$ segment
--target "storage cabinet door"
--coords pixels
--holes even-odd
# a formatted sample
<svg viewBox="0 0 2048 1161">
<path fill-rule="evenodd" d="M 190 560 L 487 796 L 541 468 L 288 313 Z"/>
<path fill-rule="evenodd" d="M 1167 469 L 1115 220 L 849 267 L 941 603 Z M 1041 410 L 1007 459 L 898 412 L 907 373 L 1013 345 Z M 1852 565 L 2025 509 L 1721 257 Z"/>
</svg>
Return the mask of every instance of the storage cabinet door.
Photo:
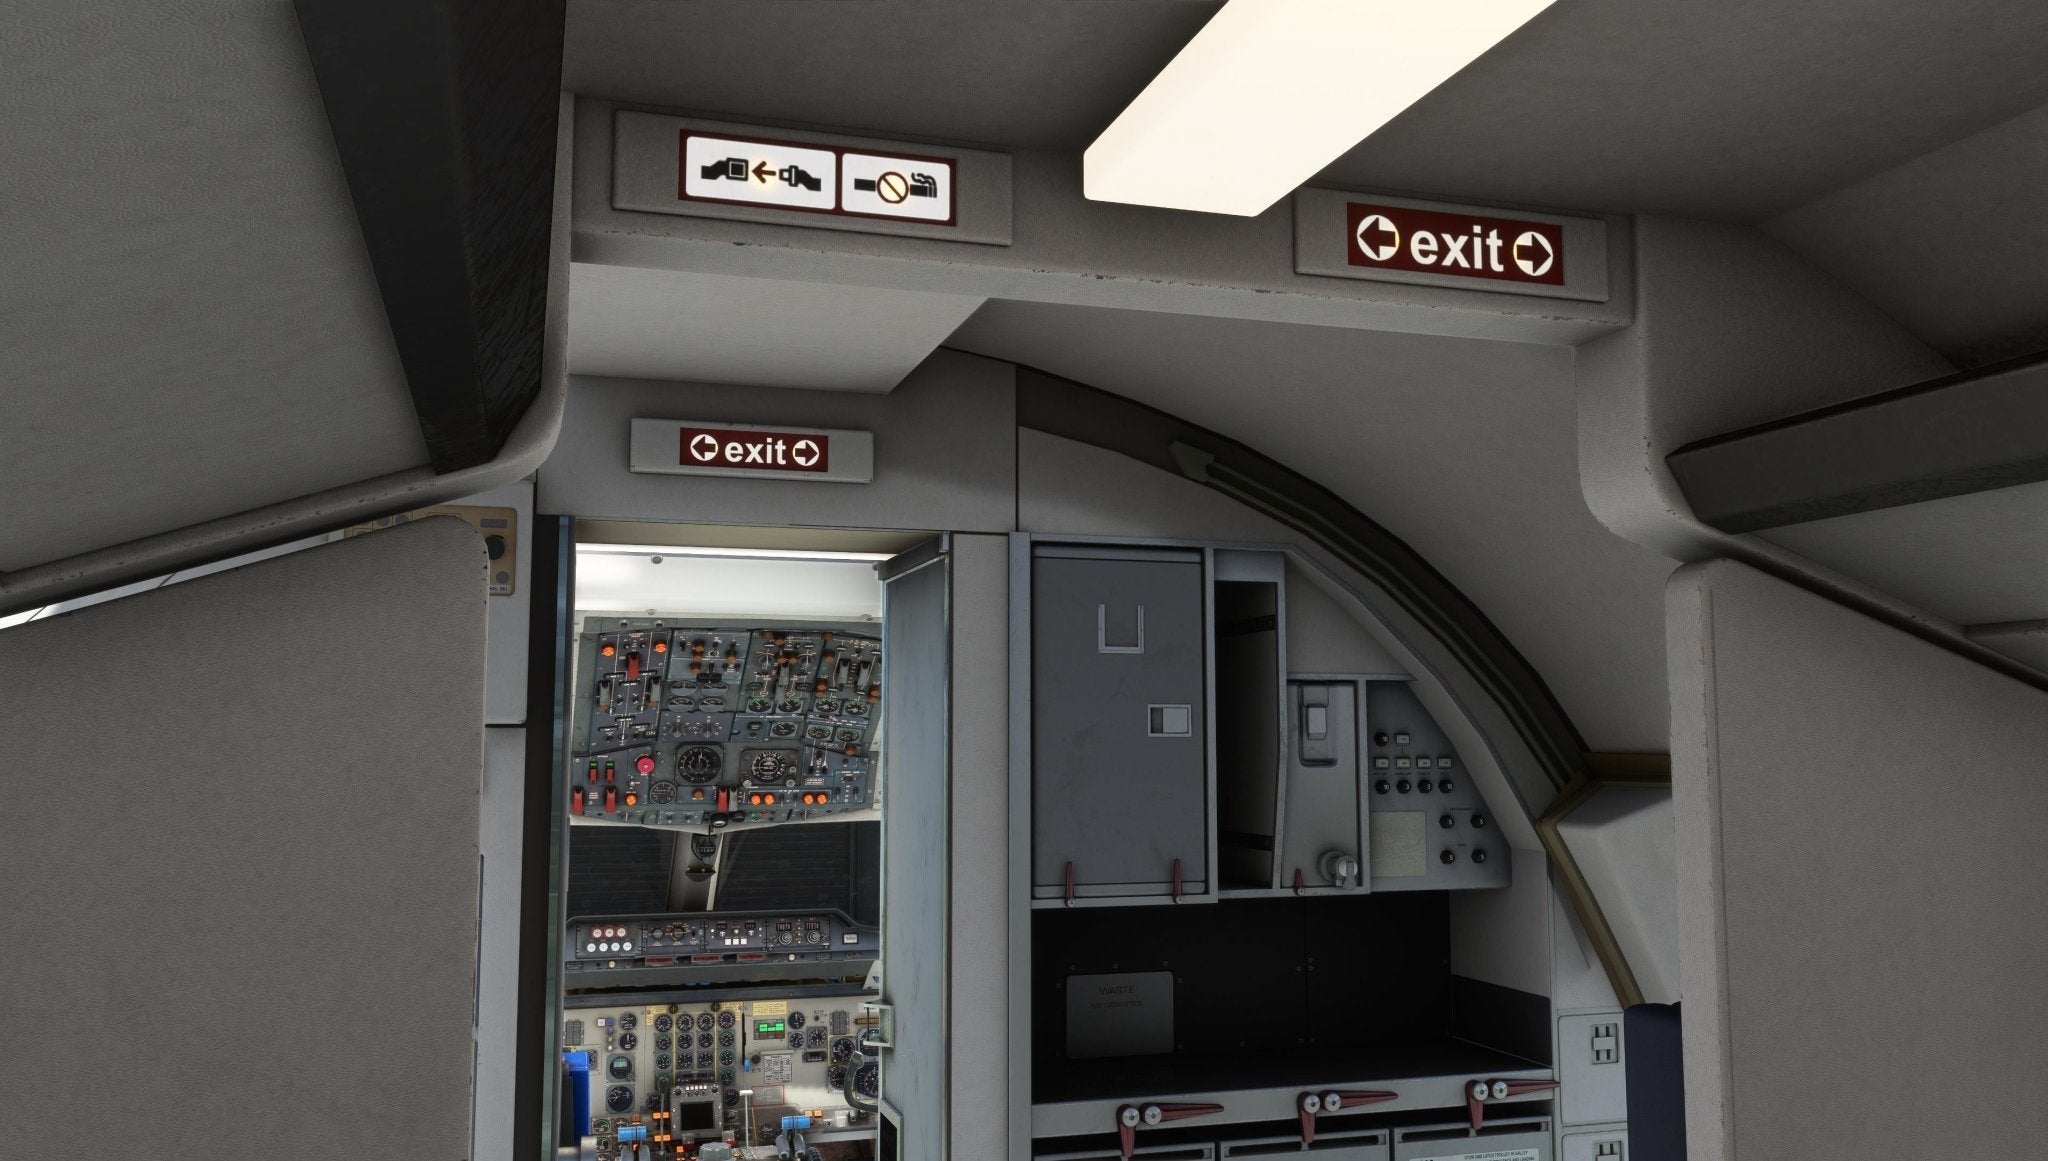
<svg viewBox="0 0 2048 1161">
<path fill-rule="evenodd" d="M 1175 861 L 1179 860 L 1184 895 L 1208 892 L 1204 578 L 1199 553 L 1165 553 L 1126 559 L 1043 548 L 1032 562 L 1032 638 L 1033 894 L 1037 899 L 1062 897 L 1071 863 L 1075 895 L 1142 895 L 1171 893 Z"/>
</svg>

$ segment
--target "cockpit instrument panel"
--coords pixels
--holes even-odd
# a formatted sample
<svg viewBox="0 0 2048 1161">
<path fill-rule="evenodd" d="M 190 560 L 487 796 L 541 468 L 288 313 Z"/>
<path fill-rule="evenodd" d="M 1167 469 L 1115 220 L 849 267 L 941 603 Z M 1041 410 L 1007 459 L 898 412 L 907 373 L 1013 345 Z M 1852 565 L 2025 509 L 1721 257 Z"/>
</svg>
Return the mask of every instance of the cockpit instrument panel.
<svg viewBox="0 0 2048 1161">
<path fill-rule="evenodd" d="M 607 619 L 580 640 L 578 750 L 570 776 L 570 817 L 657 826 L 717 827 L 738 823 L 778 823 L 866 810 L 872 806 L 875 734 L 882 687 L 881 641 L 871 636 L 822 629 L 677 627 L 655 619 Z"/>
<path fill-rule="evenodd" d="M 810 1141 L 872 1141 L 877 1077 L 871 1041 L 878 1021 L 864 1009 L 864 995 L 734 999 L 701 1003 L 620 1003 L 616 1000 L 586 999 L 564 1010 L 560 1039 L 564 1053 L 586 1053 L 587 1068 L 572 1075 L 587 1076 L 591 1145 L 600 1161 L 680 1157 L 693 1143 L 724 1138 L 751 1149 L 774 1145 L 787 1120 L 802 1120 Z"/>
</svg>

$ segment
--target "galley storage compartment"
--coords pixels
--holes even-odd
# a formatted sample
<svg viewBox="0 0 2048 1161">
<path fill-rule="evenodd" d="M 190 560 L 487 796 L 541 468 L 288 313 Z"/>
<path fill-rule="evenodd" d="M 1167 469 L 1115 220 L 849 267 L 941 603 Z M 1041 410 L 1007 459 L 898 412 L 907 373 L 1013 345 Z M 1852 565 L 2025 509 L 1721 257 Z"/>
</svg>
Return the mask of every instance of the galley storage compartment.
<svg viewBox="0 0 2048 1161">
<path fill-rule="evenodd" d="M 1209 703 L 1206 675 L 1208 603 L 1203 554 L 1200 550 L 1082 545 L 1038 545 L 1030 561 L 1032 893 L 1034 899 L 1205 895 L 1209 890 Z"/>
</svg>

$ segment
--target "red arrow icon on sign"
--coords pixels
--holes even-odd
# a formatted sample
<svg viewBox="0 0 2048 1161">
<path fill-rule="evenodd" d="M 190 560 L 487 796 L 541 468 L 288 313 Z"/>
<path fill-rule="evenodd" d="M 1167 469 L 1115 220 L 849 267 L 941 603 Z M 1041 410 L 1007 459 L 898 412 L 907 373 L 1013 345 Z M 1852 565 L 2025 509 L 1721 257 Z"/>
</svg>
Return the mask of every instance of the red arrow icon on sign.
<svg viewBox="0 0 2048 1161">
<path fill-rule="evenodd" d="M 763 161 L 756 163 L 751 172 L 754 177 L 765 184 L 774 171 Z"/>
</svg>

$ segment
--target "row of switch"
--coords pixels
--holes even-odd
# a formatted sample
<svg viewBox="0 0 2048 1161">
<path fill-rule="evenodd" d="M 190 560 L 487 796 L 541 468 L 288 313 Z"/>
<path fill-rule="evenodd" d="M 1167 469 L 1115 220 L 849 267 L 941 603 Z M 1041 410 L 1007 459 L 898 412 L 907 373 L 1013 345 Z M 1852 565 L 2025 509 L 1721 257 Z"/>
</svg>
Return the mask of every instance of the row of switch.
<svg viewBox="0 0 2048 1161">
<path fill-rule="evenodd" d="M 797 805 L 818 806 L 831 805 L 835 799 L 832 791 L 753 792 L 747 795 L 746 802 L 751 806 Z M 622 794 L 616 784 L 603 787 L 602 804 L 604 813 L 617 813 L 622 801 L 625 808 L 639 805 L 640 795 L 630 788 Z M 583 786 L 572 787 L 571 809 L 574 814 L 583 815 L 597 803 L 597 796 L 587 795 Z M 716 809 L 722 813 L 730 810 L 731 790 L 721 788 L 716 791 Z M 695 788 L 689 793 L 692 800 L 701 802 L 708 800 L 704 788 Z"/>
<path fill-rule="evenodd" d="M 619 789 L 616 785 L 608 785 L 603 788 L 602 800 L 604 813 L 616 813 L 620 808 L 621 797 L 626 807 L 637 806 L 640 796 L 634 791 L 629 789 L 621 796 Z M 596 802 L 595 796 L 587 796 L 583 787 L 572 787 L 571 804 L 571 811 L 579 816 L 587 813 L 588 808 Z"/>
<path fill-rule="evenodd" d="M 799 801 L 805 805 L 829 805 L 832 800 L 832 793 L 825 791 L 801 793 L 787 792 L 780 794 L 773 792 L 750 793 L 747 800 L 749 805 L 760 806 L 764 805 L 793 804 Z"/>
<path fill-rule="evenodd" d="M 1383 795 L 1393 791 L 1405 794 L 1413 790 L 1426 794 L 1438 790 L 1449 795 L 1455 791 L 1455 784 L 1449 777 L 1433 781 L 1425 777 L 1412 783 L 1409 779 L 1403 778 L 1393 782 L 1383 778 L 1375 782 L 1375 792 Z"/>
<path fill-rule="evenodd" d="M 1374 769 L 1383 770 L 1391 768 L 1404 770 L 1412 767 L 1422 770 L 1430 769 L 1433 765 L 1437 768 L 1448 769 L 1453 766 L 1454 760 L 1447 756 L 1432 759 L 1428 757 L 1411 758 L 1407 756 L 1400 756 L 1392 758 L 1382 756 L 1373 758 Z"/>
</svg>

